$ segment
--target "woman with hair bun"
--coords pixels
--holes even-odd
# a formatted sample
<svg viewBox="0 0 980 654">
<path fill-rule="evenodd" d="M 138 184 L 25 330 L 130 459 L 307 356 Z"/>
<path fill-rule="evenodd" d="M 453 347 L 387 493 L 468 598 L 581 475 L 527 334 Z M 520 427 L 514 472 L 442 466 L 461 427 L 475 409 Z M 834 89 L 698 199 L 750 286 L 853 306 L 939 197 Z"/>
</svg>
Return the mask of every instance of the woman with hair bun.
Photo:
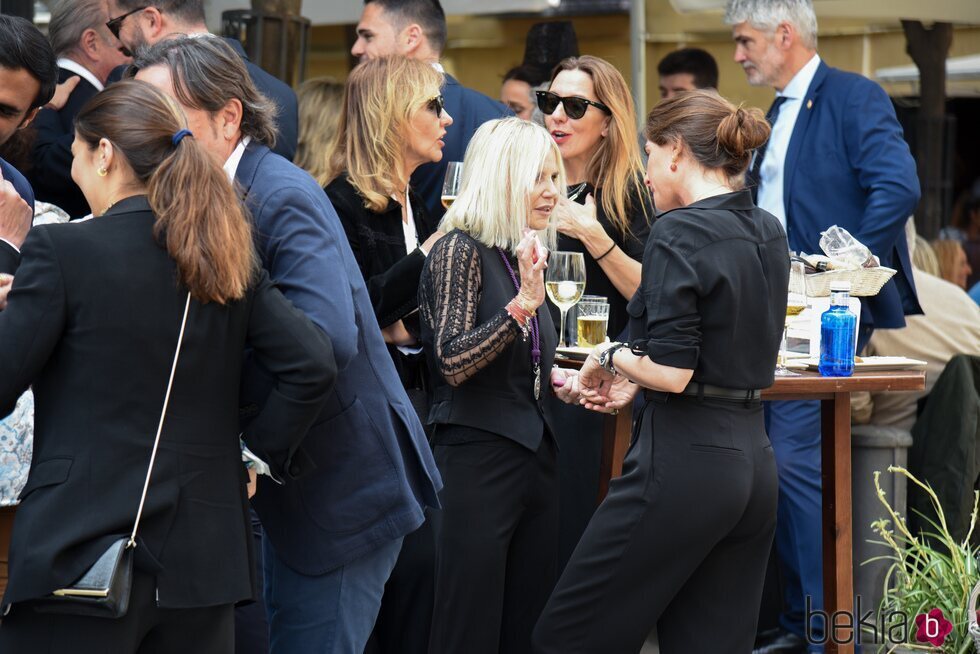
<svg viewBox="0 0 980 654">
<path fill-rule="evenodd" d="M 776 218 L 755 206 L 743 182 L 752 152 L 768 139 L 769 127 L 760 111 L 737 108 L 712 91 L 695 91 L 661 102 L 649 114 L 646 127 L 647 183 L 662 214 L 653 226 L 645 250 L 640 288 L 629 304 L 631 343 L 602 343 L 590 354 L 579 375 L 567 379 L 558 392 L 562 398 L 605 413 L 627 406 L 641 388 L 647 401 L 635 426 L 634 441 L 623 468 L 578 545 L 536 627 L 534 638 L 537 653 L 637 653 L 650 630 L 657 625 L 661 653 L 751 652 L 766 565 L 775 528 L 777 485 L 775 461 L 765 430 L 760 390 L 771 385 L 785 314 L 789 265 L 785 234 Z"/>
</svg>

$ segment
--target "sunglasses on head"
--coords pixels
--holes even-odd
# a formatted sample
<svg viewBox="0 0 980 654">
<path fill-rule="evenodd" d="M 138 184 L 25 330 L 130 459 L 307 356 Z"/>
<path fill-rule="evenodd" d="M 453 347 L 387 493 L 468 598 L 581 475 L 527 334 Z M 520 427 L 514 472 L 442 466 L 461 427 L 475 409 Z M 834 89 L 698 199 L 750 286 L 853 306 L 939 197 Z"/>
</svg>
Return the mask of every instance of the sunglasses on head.
<svg viewBox="0 0 980 654">
<path fill-rule="evenodd" d="M 122 24 L 126 18 L 134 14 L 142 11 L 148 8 L 148 6 L 141 6 L 114 18 L 111 19 L 104 24 L 117 40 L 119 38 Z"/>
<path fill-rule="evenodd" d="M 427 101 L 426 108 L 434 113 L 439 118 L 444 110 L 445 104 L 443 96 L 441 94 Z"/>
<path fill-rule="evenodd" d="M 549 91 L 536 91 L 537 103 L 538 107 L 544 114 L 549 115 L 553 114 L 560 103 L 562 105 L 567 116 L 572 119 L 579 119 L 583 117 L 590 105 L 595 107 L 611 115 L 612 111 L 604 104 L 575 96 L 561 97 Z"/>
</svg>

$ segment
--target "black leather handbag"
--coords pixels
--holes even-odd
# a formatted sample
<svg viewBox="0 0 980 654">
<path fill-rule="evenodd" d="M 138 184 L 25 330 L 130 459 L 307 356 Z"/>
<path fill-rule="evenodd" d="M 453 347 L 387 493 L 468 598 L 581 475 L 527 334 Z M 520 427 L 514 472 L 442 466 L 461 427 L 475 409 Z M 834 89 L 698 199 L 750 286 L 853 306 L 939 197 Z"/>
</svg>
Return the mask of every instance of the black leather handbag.
<svg viewBox="0 0 980 654">
<path fill-rule="evenodd" d="M 108 618 L 121 618 L 127 614 L 133 579 L 133 562 L 137 532 L 161 435 L 186 324 L 190 303 L 190 296 L 188 293 L 169 380 L 141 497 L 131 535 L 118 538 L 81 577 L 69 586 L 54 591 L 46 597 L 30 602 L 37 612 L 68 614 Z"/>
</svg>

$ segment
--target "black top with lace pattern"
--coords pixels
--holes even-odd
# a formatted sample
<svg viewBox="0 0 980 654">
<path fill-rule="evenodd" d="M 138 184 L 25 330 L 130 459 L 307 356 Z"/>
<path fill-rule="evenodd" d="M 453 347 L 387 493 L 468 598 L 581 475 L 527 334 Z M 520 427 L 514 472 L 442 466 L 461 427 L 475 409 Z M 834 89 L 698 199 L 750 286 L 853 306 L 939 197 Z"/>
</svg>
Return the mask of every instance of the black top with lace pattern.
<svg viewBox="0 0 980 654">
<path fill-rule="evenodd" d="M 419 305 L 422 321 L 432 329 L 436 360 L 441 374 L 450 385 L 458 386 L 495 360 L 502 351 L 521 334 L 519 327 L 503 307 L 481 324 L 477 324 L 477 315 L 482 285 L 482 267 L 478 250 L 472 239 L 460 232 L 452 232 L 437 242 L 429 256 L 429 264 L 424 268 L 420 282 Z"/>
</svg>

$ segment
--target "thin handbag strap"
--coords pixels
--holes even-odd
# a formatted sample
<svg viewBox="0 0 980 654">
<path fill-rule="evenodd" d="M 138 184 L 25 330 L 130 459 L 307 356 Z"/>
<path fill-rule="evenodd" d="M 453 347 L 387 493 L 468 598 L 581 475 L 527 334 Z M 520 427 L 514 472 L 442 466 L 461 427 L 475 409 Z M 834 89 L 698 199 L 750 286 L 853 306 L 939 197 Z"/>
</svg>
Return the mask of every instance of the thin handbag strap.
<svg viewBox="0 0 980 654">
<path fill-rule="evenodd" d="M 191 297 L 188 293 L 170 375 L 156 434 L 148 468 L 137 514 L 131 534 L 126 546 L 133 549 L 136 545 L 135 539 L 144 506 L 152 471 L 156 456 L 171 392 L 179 357 L 182 341 L 184 336 Z"/>
</svg>

